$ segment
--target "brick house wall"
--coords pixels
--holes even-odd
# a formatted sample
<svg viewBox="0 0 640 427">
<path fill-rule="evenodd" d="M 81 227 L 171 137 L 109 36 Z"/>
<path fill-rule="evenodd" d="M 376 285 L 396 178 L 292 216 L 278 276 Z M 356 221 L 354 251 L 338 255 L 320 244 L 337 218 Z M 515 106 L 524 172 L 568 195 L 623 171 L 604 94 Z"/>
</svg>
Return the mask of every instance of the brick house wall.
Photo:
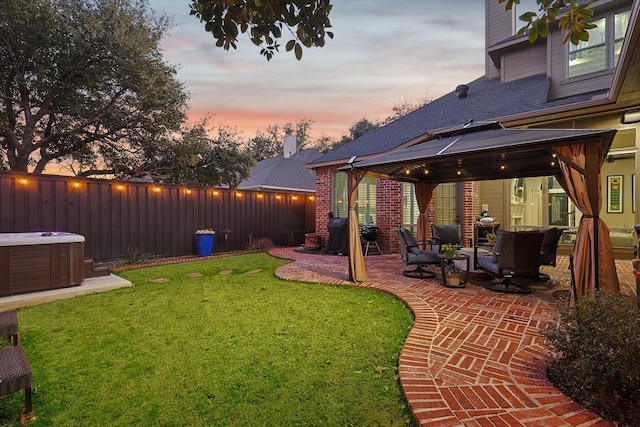
<svg viewBox="0 0 640 427">
<path fill-rule="evenodd" d="M 316 177 L 316 206 L 315 229 L 315 233 L 320 235 L 323 247 L 326 246 L 328 238 L 328 215 L 332 210 L 332 177 L 333 169 L 329 167 L 315 169 Z"/>
<path fill-rule="evenodd" d="M 402 183 L 397 181 L 378 179 L 376 186 L 376 221 L 381 233 L 378 243 L 382 251 L 386 253 L 400 253 L 399 242 L 394 230 L 402 225 Z"/>
<path fill-rule="evenodd" d="M 400 253 L 399 242 L 394 230 L 402 225 L 402 183 L 398 181 L 379 179 L 376 184 L 376 225 L 380 228 L 381 234 L 378 243 L 384 253 Z M 328 242 L 328 215 L 332 210 L 332 186 L 333 168 L 329 167 L 316 168 L 316 210 L 315 231 L 321 238 L 323 247 Z M 462 216 L 463 236 L 468 239 L 473 237 L 473 227 L 479 212 L 478 182 L 464 182 L 464 211 Z M 428 224 L 436 222 L 435 203 L 432 199 L 427 210 Z"/>
<path fill-rule="evenodd" d="M 479 184 L 475 181 L 464 182 L 464 209 L 462 222 L 463 242 L 473 238 L 474 226 L 479 213 L 480 206 L 479 195 Z"/>
</svg>

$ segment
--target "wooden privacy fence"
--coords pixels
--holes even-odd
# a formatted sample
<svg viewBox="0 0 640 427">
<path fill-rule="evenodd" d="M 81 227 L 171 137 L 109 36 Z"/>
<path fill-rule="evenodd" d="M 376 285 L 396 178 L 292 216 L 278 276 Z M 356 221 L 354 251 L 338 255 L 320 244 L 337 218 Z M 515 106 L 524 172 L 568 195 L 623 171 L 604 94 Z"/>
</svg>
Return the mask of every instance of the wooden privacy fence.
<svg viewBox="0 0 640 427">
<path fill-rule="evenodd" d="M 7 233 L 45 231 L 63 231 L 85 235 L 85 256 L 98 260 L 103 260 L 147 254 L 166 256 L 180 256 L 196 253 L 195 230 L 209 228 L 216 230 L 214 252 L 220 252 L 244 249 L 257 239 L 268 238 L 276 245 L 290 246 L 304 243 L 304 233 L 313 232 L 315 227 L 315 197 L 309 194 L 275 193 L 148 183 L 123 182 L 48 175 L 31 175 L 0 171 L 0 232 Z"/>
</svg>

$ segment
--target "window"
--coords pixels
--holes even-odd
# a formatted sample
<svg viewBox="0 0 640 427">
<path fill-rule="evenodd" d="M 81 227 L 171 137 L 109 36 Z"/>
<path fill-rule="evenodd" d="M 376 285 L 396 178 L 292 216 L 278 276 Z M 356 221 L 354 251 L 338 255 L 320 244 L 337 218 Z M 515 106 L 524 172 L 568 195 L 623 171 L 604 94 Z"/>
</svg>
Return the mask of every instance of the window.
<svg viewBox="0 0 640 427">
<path fill-rule="evenodd" d="M 514 4 L 513 11 L 514 15 L 513 20 L 513 35 L 517 34 L 518 30 L 526 25 L 526 23 L 520 20 L 519 17 L 528 12 L 533 12 L 539 14 L 540 5 L 538 4 L 536 0 L 520 0 L 520 4 Z"/>
<path fill-rule="evenodd" d="M 417 227 L 417 219 L 419 214 L 419 210 L 415 194 L 415 185 L 408 183 L 402 183 L 402 202 L 403 206 L 402 215 L 402 226 L 411 231 L 415 234 Z"/>
<path fill-rule="evenodd" d="M 437 185 L 435 192 L 436 220 L 437 224 L 457 224 L 456 207 L 456 183 L 445 183 Z"/>
<path fill-rule="evenodd" d="M 364 177 L 358 187 L 358 199 L 356 205 L 356 210 L 360 224 L 374 224 L 376 221 L 376 178 Z M 335 217 L 348 217 L 347 173 L 343 172 L 334 172 L 333 187 L 333 212 Z"/>
<path fill-rule="evenodd" d="M 589 32 L 589 41 L 581 41 L 577 46 L 568 42 L 569 50 L 569 55 L 568 78 L 610 69 L 616 66 L 630 18 L 630 11 L 626 11 L 620 13 L 612 14 L 592 22 L 597 26 Z"/>
</svg>

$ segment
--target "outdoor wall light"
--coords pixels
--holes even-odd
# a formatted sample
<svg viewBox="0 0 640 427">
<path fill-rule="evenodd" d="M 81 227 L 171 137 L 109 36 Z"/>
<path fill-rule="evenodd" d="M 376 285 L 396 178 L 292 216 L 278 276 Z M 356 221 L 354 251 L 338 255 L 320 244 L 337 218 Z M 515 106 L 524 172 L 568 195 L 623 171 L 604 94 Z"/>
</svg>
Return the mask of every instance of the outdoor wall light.
<svg viewBox="0 0 640 427">
<path fill-rule="evenodd" d="M 23 178 L 22 180 L 21 178 L 19 182 L 24 185 L 28 184 L 28 180 Z"/>
<path fill-rule="evenodd" d="M 428 169 L 424 169 L 424 174 L 427 175 L 429 174 L 429 170 Z"/>
<path fill-rule="evenodd" d="M 73 182 L 73 184 L 72 184 L 75 188 L 79 188 L 80 187 L 80 183 L 78 182 Z"/>
<path fill-rule="evenodd" d="M 282 196 L 280 195 L 276 195 L 276 199 L 279 200 L 281 200 Z"/>
<path fill-rule="evenodd" d="M 125 189 L 124 185 L 120 184 L 116 186 L 116 189 L 121 191 Z"/>
<path fill-rule="evenodd" d="M 621 122 L 623 124 L 631 124 L 640 122 L 640 109 L 633 109 L 627 111 L 622 115 Z"/>
<path fill-rule="evenodd" d="M 314 196 L 308 196 L 308 199 L 312 201 L 314 200 Z"/>
<path fill-rule="evenodd" d="M 503 172 L 506 168 L 506 165 L 505 164 L 501 164 L 500 167 L 500 168 Z"/>
<path fill-rule="evenodd" d="M 458 169 L 456 173 L 457 173 L 458 176 L 462 175 L 462 170 Z"/>
<path fill-rule="evenodd" d="M 221 193 L 218 191 L 212 191 L 212 194 L 215 196 L 217 196 Z"/>
<path fill-rule="evenodd" d="M 264 195 L 261 193 L 260 193 L 256 196 L 260 199 L 263 199 Z"/>
<path fill-rule="evenodd" d="M 406 169 L 405 172 L 406 175 L 410 175 L 410 170 L 408 169 Z"/>
<path fill-rule="evenodd" d="M 191 189 L 187 188 L 186 190 L 185 188 L 185 193 L 187 194 L 191 194 Z"/>
<path fill-rule="evenodd" d="M 551 167 L 555 167 L 556 163 L 555 161 L 551 161 L 550 164 Z"/>
<path fill-rule="evenodd" d="M 161 188 L 160 187 L 156 187 L 155 186 L 154 191 L 157 193 L 161 192 Z"/>
<path fill-rule="evenodd" d="M 299 198 L 296 196 L 292 196 L 292 200 L 296 200 Z"/>
</svg>

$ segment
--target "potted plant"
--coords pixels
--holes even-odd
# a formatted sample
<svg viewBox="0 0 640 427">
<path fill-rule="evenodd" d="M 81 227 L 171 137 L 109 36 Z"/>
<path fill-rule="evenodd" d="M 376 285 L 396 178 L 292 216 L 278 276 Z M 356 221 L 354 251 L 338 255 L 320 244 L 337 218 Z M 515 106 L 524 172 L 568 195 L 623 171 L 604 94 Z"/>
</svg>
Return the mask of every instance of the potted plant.
<svg viewBox="0 0 640 427">
<path fill-rule="evenodd" d="M 455 256 L 458 249 L 457 247 L 451 244 L 444 244 L 442 245 L 441 246 L 441 252 L 445 254 L 450 257 Z"/>
<path fill-rule="evenodd" d="M 450 262 L 445 265 L 444 270 L 446 280 L 447 284 L 456 286 L 460 284 L 461 278 L 461 270 L 458 265 L 454 262 Z"/>
</svg>

